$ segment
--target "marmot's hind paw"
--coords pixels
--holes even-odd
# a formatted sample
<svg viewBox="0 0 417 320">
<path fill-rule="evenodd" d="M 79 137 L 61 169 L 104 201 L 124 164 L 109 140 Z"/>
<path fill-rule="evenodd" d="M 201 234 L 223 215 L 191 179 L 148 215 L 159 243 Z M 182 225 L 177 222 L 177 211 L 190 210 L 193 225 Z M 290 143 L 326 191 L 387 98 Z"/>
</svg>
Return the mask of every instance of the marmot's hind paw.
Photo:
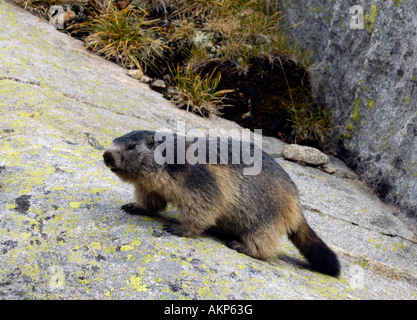
<svg viewBox="0 0 417 320">
<path fill-rule="evenodd" d="M 163 229 L 163 230 L 168 232 L 174 235 L 182 237 L 191 237 L 196 235 L 190 231 L 183 228 L 180 224 L 175 223 L 173 224 L 164 226 Z"/>
<path fill-rule="evenodd" d="M 237 252 L 241 253 L 246 254 L 246 249 L 243 243 L 239 242 L 235 240 L 230 240 L 232 241 L 225 241 L 225 245 L 230 248 L 237 251 Z"/>
</svg>

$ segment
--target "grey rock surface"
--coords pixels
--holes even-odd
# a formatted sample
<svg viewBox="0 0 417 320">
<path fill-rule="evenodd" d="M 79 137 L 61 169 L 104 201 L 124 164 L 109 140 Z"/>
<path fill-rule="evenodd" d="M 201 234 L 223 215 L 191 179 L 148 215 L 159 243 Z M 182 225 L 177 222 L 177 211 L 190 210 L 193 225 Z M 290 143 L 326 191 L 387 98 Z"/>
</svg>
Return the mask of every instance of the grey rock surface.
<svg viewBox="0 0 417 320">
<path fill-rule="evenodd" d="M 273 137 L 263 136 L 262 139 L 262 146 L 263 150 L 267 152 L 272 156 L 276 158 L 282 158 L 283 156 L 283 151 L 286 145 L 286 143 L 281 140 L 278 139 Z"/>
<path fill-rule="evenodd" d="M 329 107 L 336 119 L 336 128 L 333 140 L 334 149 L 358 175 L 369 183 L 382 200 L 398 205 L 412 218 L 415 225 L 417 213 L 417 89 L 417 43 L 416 39 L 417 21 L 417 2 L 413 0 L 392 1 L 378 0 L 367 1 L 361 0 L 336 1 L 304 0 L 290 1 L 280 0 L 281 7 L 285 16 L 283 20 L 288 27 L 303 21 L 301 24 L 288 30 L 300 44 L 315 54 L 316 63 L 312 68 L 312 79 L 315 98 Z M 350 8 L 356 4 L 363 8 L 364 29 L 352 29 Z M 357 24 L 358 20 L 354 19 L 352 23 Z"/>
<path fill-rule="evenodd" d="M 125 70 L 84 50 L 83 44 L 56 30 L 48 24 L 9 3 L 0 1 L 0 12 L 0 181 L 0 299 L 417 299 L 416 237 L 392 207 L 385 205 L 359 180 L 325 173 L 315 168 L 303 166 L 277 158 L 299 187 L 304 212 L 308 221 L 317 232 L 339 255 L 343 268 L 341 277 L 336 279 L 311 271 L 303 258 L 285 238 L 277 247 L 277 256 L 267 261 L 259 261 L 227 248 L 221 240 L 209 234 L 195 238 L 179 238 L 165 232 L 163 226 L 178 218 L 178 212 L 173 208 L 155 218 L 129 215 L 120 210 L 120 206 L 133 200 L 132 187 L 122 183 L 103 165 L 102 154 L 114 138 L 132 130 L 143 129 L 175 129 L 180 122 L 188 128 L 211 129 L 221 135 L 221 129 L 237 129 L 237 125 L 219 118 L 205 119 L 178 109 L 145 85 L 127 75 Z M 350 172 L 341 162 L 331 158 L 338 172 Z"/>
</svg>

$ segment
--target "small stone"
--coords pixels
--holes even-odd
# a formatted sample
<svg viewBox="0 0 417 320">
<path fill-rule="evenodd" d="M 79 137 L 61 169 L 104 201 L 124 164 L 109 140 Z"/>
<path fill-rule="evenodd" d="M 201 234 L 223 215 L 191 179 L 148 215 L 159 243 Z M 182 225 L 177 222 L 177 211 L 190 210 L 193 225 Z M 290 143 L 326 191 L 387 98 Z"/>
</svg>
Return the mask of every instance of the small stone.
<svg viewBox="0 0 417 320">
<path fill-rule="evenodd" d="M 164 97 L 168 99 L 172 99 L 174 96 L 178 94 L 178 90 L 174 87 L 168 87 L 164 95 Z"/>
<path fill-rule="evenodd" d="M 70 6 L 66 5 L 62 6 L 58 5 L 54 5 L 49 8 L 48 13 L 50 20 L 50 24 L 60 30 L 65 29 L 69 21 L 73 20 L 76 16 L 76 14 L 72 9 Z"/>
<path fill-rule="evenodd" d="M 285 159 L 303 163 L 307 165 L 316 166 L 325 165 L 329 163 L 329 157 L 316 148 L 292 144 L 286 146 L 283 151 L 283 155 Z"/>
<path fill-rule="evenodd" d="M 321 169 L 325 172 L 329 174 L 335 174 L 336 172 L 336 168 L 329 164 L 327 164 L 322 166 L 321 165 Z"/>
<path fill-rule="evenodd" d="M 127 73 L 129 76 L 135 79 L 141 80 L 141 79 L 144 75 L 145 74 L 141 71 L 143 70 L 138 69 L 134 69 L 132 70 L 128 70 Z"/>
<path fill-rule="evenodd" d="M 140 80 L 141 83 L 148 83 L 152 81 L 152 79 L 147 76 L 145 76 L 145 75 L 141 77 Z"/>
<path fill-rule="evenodd" d="M 178 93 L 178 90 L 174 87 L 170 87 L 167 89 L 167 93 L 170 94 L 174 95 L 174 94 Z"/>
<path fill-rule="evenodd" d="M 153 81 L 150 86 L 153 90 L 161 93 L 165 91 L 166 87 L 165 81 L 158 79 L 154 81 Z"/>
</svg>

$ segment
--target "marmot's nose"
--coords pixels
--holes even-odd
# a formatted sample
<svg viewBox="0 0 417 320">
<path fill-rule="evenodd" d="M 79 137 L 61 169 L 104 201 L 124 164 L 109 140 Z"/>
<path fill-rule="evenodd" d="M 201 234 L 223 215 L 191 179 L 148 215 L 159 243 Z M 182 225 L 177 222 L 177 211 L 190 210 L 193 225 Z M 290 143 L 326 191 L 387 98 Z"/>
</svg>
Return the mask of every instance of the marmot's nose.
<svg viewBox="0 0 417 320">
<path fill-rule="evenodd" d="M 114 167 L 115 163 L 114 159 L 110 151 L 105 151 L 103 155 L 104 161 L 106 166 L 109 167 Z"/>
</svg>

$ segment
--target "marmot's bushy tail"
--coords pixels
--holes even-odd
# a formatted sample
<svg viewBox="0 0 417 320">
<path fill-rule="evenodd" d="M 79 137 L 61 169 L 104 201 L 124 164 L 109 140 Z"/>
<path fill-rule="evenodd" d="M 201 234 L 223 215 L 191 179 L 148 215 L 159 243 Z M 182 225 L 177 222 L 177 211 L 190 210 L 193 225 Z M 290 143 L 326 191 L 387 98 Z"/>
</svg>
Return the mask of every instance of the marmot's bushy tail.
<svg viewBox="0 0 417 320">
<path fill-rule="evenodd" d="M 310 263 L 313 269 L 320 272 L 334 277 L 338 277 L 340 273 L 340 264 L 336 255 L 318 236 L 311 228 L 304 219 L 297 231 L 295 231 L 287 236 Z"/>
</svg>

